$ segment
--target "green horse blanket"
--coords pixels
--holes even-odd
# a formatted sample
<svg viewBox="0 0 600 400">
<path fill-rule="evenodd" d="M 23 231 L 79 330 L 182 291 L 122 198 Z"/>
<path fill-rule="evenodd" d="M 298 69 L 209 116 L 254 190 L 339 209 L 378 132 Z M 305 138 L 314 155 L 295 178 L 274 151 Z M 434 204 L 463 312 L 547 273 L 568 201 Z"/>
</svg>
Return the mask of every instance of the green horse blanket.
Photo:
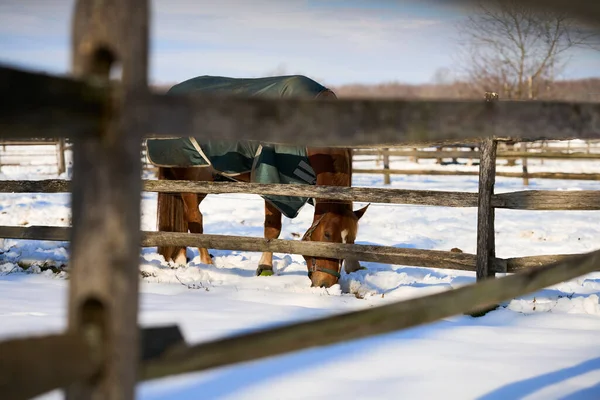
<svg viewBox="0 0 600 400">
<path fill-rule="evenodd" d="M 251 141 L 238 141 L 204 140 L 199 136 L 173 139 L 147 139 L 147 158 L 151 164 L 161 167 L 212 167 L 224 179 L 235 180 L 236 175 L 250 172 L 252 183 L 287 184 L 305 184 L 314 185 L 316 181 L 315 173 L 308 160 L 306 148 L 302 147 L 263 143 Z M 234 78 L 210 76 L 201 76 L 183 82 L 172 87 L 167 94 L 219 94 L 271 97 L 295 97 L 314 98 L 328 88 L 304 76 L 295 75 L 263 78 Z M 313 199 L 291 196 L 272 196 L 264 195 L 263 198 L 271 203 L 288 218 L 295 218 L 303 206 Z"/>
</svg>

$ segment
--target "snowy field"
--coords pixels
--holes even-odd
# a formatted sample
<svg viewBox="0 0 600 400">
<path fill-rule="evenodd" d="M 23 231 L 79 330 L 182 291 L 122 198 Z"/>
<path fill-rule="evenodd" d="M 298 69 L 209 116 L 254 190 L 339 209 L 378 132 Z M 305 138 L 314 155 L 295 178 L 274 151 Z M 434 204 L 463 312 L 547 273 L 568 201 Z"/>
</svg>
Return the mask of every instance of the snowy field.
<svg viewBox="0 0 600 400">
<path fill-rule="evenodd" d="M 439 399 L 600 399 L 600 271 L 506 302 L 503 307 L 481 318 L 458 316 L 409 330 L 248 363 L 139 384 L 139 399 Z M 475 281 L 474 273 L 467 272 L 365 263 L 367 270 L 343 276 L 341 284 L 328 289 L 311 288 L 302 256 L 275 254 L 275 277 L 254 277 L 260 254 L 234 251 L 213 251 L 215 266 L 201 265 L 198 256 L 186 268 L 170 269 L 151 247 L 139 256 L 142 273 L 140 324 L 145 325 L 179 324 L 187 341 L 192 343 L 259 328 L 326 316 L 451 289 Z M 65 263 L 68 256 L 66 243 L 0 240 L 0 338 L 60 331 L 66 326 L 67 274 L 41 270 L 36 264 Z M 472 254 L 476 252 L 476 209 L 372 204 L 360 223 L 357 243 L 449 251 L 454 246 Z M 600 249 L 600 211 L 532 211 L 496 210 L 496 244 L 498 257 L 581 253 Z M 262 237 L 263 202 L 257 195 L 209 195 L 200 207 L 205 216 L 205 233 Z M 0 225 L 44 225 L 67 226 L 69 222 L 69 196 L 65 194 L 0 194 Z M 392 176 L 392 188 L 477 192 L 477 176 Z M 600 181 L 531 180 L 527 188 L 520 179 L 498 177 L 495 193 L 523 190 L 600 190 Z M 549 161 L 529 160 L 529 171 L 600 172 L 600 161 Z M 0 179 L 38 179 L 57 178 L 48 167 L 3 167 Z M 311 223 L 313 208 L 307 205 L 295 220 L 284 219 L 281 238 L 297 240 Z M 155 230 L 156 194 L 143 193 L 142 230 Z M 435 160 L 423 160 L 418 164 L 394 160 L 390 168 L 432 168 L 477 170 L 476 166 L 435 166 Z M 382 175 L 354 175 L 354 186 L 384 187 Z M 498 171 L 520 171 L 521 166 L 507 167 L 499 160 Z M 375 168 L 375 162 L 359 162 L 357 168 Z M 51 399 L 62 398 L 58 390 L 40 398 Z M 19 265 L 34 264 L 25 272 Z M 190 249 L 190 255 L 197 256 L 197 249 Z"/>
</svg>

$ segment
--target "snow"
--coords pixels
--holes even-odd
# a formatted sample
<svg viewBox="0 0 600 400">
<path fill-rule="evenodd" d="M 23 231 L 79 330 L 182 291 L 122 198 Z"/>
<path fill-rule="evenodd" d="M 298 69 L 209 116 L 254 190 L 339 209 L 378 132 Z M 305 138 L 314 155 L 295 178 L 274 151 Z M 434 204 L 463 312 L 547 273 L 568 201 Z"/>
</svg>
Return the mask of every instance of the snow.
<svg viewBox="0 0 600 400">
<path fill-rule="evenodd" d="M 207 371 L 146 382 L 138 385 L 138 399 L 275 399 L 386 398 L 423 399 L 443 397 L 449 399 L 600 399 L 600 271 L 506 302 L 503 307 L 481 318 L 458 316 L 408 330 Z M 197 249 L 188 250 L 194 259 L 187 268 L 171 269 L 151 248 L 142 250 L 139 269 L 145 274 L 141 282 L 140 324 L 148 326 L 178 323 L 189 344 L 255 329 L 321 317 L 442 291 L 475 282 L 474 273 L 470 272 L 364 263 L 369 269 L 342 277 L 341 284 L 328 289 L 311 288 L 302 256 L 275 254 L 275 277 L 254 277 L 260 253 L 212 250 L 215 266 L 200 264 Z M 0 239 L 0 338 L 57 332 L 65 328 L 68 281 L 64 272 L 56 274 L 39 265 L 63 265 L 68 259 L 67 243 Z M 446 251 L 456 247 L 473 254 L 476 249 L 476 209 L 372 204 L 360 223 L 357 243 L 364 243 Z M 498 257 L 581 253 L 599 249 L 600 211 L 532 211 L 496 210 L 496 244 Z M 263 201 L 255 195 L 209 195 L 201 205 L 207 233 L 262 237 Z M 65 194 L 1 194 L 0 199 L 0 225 L 69 225 L 69 195 Z M 477 192 L 477 176 L 392 176 L 392 188 Z M 496 193 L 520 190 L 600 190 L 600 181 L 532 180 L 527 188 L 520 179 L 498 177 Z M 529 171 L 600 172 L 600 162 L 593 161 L 529 160 Z M 52 167 L 35 165 L 26 167 L 3 167 L 0 179 L 44 179 L 57 177 Z M 297 240 L 312 222 L 312 206 L 306 206 L 295 220 L 284 219 L 281 238 Z M 156 194 L 143 193 L 141 229 L 155 230 Z M 424 168 L 477 170 L 477 166 L 437 166 L 434 160 L 421 160 L 419 165 L 396 158 L 390 168 Z M 385 187 L 381 175 L 355 174 L 354 186 Z M 39 397 L 45 399 L 62 398 L 58 390 Z M 358 168 L 375 168 L 375 162 L 359 162 Z M 520 167 L 498 166 L 498 170 L 520 171 Z"/>
</svg>

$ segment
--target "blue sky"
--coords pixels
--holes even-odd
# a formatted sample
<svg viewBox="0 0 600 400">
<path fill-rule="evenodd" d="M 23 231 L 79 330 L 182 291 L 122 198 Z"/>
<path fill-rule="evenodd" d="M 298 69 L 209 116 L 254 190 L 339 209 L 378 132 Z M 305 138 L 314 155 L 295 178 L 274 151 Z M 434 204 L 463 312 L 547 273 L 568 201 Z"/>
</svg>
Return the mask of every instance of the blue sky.
<svg viewBox="0 0 600 400">
<path fill-rule="evenodd" d="M 466 14 L 464 8 L 421 0 L 400 1 L 360 0 L 152 0 L 150 79 L 156 83 L 173 83 L 204 74 L 244 77 L 298 73 L 307 75 L 326 84 L 398 82 L 415 83 L 431 82 L 434 74 L 439 68 L 453 68 L 456 59 L 457 43 L 456 26 Z M 73 0 L 1 0 L 0 9 L 0 63 L 63 74 L 69 72 L 69 39 Z M 600 76 L 600 52 L 579 52 L 573 54 L 564 78 Z"/>
</svg>

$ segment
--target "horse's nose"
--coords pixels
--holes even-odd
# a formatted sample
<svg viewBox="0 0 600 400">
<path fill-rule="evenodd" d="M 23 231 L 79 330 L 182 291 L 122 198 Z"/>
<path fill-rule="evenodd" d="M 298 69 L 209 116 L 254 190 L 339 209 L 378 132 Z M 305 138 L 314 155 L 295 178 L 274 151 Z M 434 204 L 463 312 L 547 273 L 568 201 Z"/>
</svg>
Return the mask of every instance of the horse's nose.
<svg viewBox="0 0 600 400">
<path fill-rule="evenodd" d="M 328 274 L 323 273 L 319 272 L 314 272 L 311 276 L 311 283 L 312 281 L 311 287 L 329 288 L 335 284 L 337 280 L 336 278 Z"/>
<path fill-rule="evenodd" d="M 324 281 L 316 281 L 318 282 L 313 281 L 311 286 L 313 287 L 326 288 L 330 287 L 331 285 Z"/>
</svg>

